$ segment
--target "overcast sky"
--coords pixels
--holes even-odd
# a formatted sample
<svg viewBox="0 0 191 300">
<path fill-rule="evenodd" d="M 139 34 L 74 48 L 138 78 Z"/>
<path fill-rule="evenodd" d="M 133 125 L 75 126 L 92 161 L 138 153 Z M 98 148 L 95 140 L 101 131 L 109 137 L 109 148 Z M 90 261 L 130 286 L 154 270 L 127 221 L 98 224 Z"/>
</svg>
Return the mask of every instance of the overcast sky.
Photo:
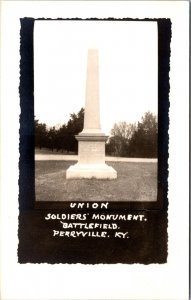
<svg viewBox="0 0 191 300">
<path fill-rule="evenodd" d="M 87 56 L 88 49 L 95 48 L 99 50 L 100 106 L 100 111 L 102 131 L 108 134 L 110 130 L 115 122 L 124 121 L 131 123 L 139 121 L 146 111 L 150 111 L 157 114 L 158 102 L 158 51 L 157 22 L 136 21 L 35 21 L 34 34 L 34 80 L 35 114 L 36 118 L 50 126 L 67 123 L 70 113 L 77 112 L 85 105 L 85 95 Z"/>
</svg>

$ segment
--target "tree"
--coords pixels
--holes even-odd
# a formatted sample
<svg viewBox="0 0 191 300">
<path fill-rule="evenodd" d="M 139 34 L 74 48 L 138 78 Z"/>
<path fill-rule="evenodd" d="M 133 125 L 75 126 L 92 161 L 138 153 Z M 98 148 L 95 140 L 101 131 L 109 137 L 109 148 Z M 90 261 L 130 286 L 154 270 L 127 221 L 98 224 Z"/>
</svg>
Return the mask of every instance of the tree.
<svg viewBox="0 0 191 300">
<path fill-rule="evenodd" d="M 74 113 L 70 114 L 70 118 L 66 126 L 67 129 L 65 138 L 66 146 L 66 150 L 68 151 L 77 152 L 78 148 L 78 145 L 75 135 L 77 135 L 83 130 L 84 116 L 84 110 L 82 107 L 81 110 L 76 114 Z"/>
<path fill-rule="evenodd" d="M 136 125 L 134 124 L 128 124 L 127 122 L 123 121 L 124 122 L 115 123 L 113 129 L 112 127 L 111 134 L 112 136 L 116 136 L 124 138 L 128 140 L 131 138 L 134 131 L 136 127 Z"/>
<path fill-rule="evenodd" d="M 50 128 L 47 134 L 47 147 L 51 149 L 53 152 L 54 148 L 56 148 L 56 140 L 57 132 L 54 126 Z"/>
<path fill-rule="evenodd" d="M 115 123 L 111 131 L 111 138 L 110 136 L 109 141 L 106 145 L 106 153 L 111 155 L 120 156 L 127 156 L 128 154 L 128 148 L 130 140 L 136 128 L 136 125 L 134 124 L 128 124 L 127 122 L 123 121 L 124 122 Z"/>
<path fill-rule="evenodd" d="M 157 157 L 158 132 L 158 125 L 156 116 L 150 112 L 146 112 L 137 125 L 133 124 L 129 124 L 125 122 L 120 122 L 114 125 L 113 129 L 111 131 L 111 136 L 108 143 L 106 145 L 106 154 L 118 156 L 141 157 Z"/>
<path fill-rule="evenodd" d="M 132 136 L 129 146 L 129 152 L 130 156 L 135 157 L 157 157 L 158 131 L 158 125 L 156 116 L 150 112 L 146 112 L 139 123 L 138 124 L 137 128 Z"/>
<path fill-rule="evenodd" d="M 39 120 L 35 120 L 35 147 L 39 147 L 41 149 L 42 147 L 46 147 L 47 139 L 47 131 L 46 124 L 44 123 L 39 123 Z"/>
<path fill-rule="evenodd" d="M 46 147 L 52 150 L 56 149 L 58 151 L 62 149 L 62 151 L 64 150 L 68 151 L 77 152 L 77 148 L 78 144 L 76 138 L 75 140 L 75 135 L 79 135 L 77 134 L 82 131 L 83 127 L 84 117 L 84 110 L 82 107 L 79 112 L 77 114 L 75 113 L 70 114 L 70 118 L 66 125 L 65 124 L 56 129 L 55 126 L 49 128 L 49 131 L 47 128 L 46 124 L 43 124 L 39 123 L 39 120 L 35 120 L 35 146 L 38 147 L 43 148 L 41 147 Z"/>
<path fill-rule="evenodd" d="M 67 127 L 65 124 L 61 126 L 57 131 L 55 143 L 56 143 L 56 147 L 57 151 L 62 150 L 62 152 L 67 149 L 66 144 L 67 140 L 66 142 L 67 138 L 66 139 L 67 134 Z"/>
</svg>

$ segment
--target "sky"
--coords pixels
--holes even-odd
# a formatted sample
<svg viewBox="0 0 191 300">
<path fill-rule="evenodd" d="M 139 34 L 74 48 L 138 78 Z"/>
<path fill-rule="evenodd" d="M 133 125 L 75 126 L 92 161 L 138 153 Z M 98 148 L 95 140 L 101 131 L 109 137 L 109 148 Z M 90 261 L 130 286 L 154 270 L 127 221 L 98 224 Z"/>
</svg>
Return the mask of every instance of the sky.
<svg viewBox="0 0 191 300">
<path fill-rule="evenodd" d="M 77 113 L 85 104 L 86 73 L 87 65 L 87 57 L 88 49 L 98 49 L 99 55 L 100 115 L 102 132 L 108 134 L 115 123 L 122 121 L 129 123 L 135 123 L 139 121 L 146 111 L 150 111 L 157 115 L 158 103 L 158 48 L 157 23 L 149 21 L 70 21 L 35 21 L 34 32 L 34 83 L 35 117 L 41 122 L 45 123 L 49 126 L 56 126 L 66 123 L 69 119 L 71 113 Z"/>
</svg>

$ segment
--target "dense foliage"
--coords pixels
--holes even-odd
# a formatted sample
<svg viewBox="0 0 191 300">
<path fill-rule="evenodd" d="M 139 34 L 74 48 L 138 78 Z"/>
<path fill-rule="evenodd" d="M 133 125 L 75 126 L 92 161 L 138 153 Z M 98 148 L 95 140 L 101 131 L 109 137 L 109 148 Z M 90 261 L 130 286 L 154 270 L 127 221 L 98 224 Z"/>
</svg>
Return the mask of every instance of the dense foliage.
<svg viewBox="0 0 191 300">
<path fill-rule="evenodd" d="M 119 122 L 118 124 L 114 124 L 114 126 L 111 132 L 111 136 L 106 146 L 106 150 L 108 154 L 116 156 L 127 157 L 146 157 L 150 158 L 157 157 L 158 139 L 158 123 L 155 115 L 150 112 L 146 112 L 138 124 L 129 124 L 125 122 Z"/>
<path fill-rule="evenodd" d="M 68 122 L 57 129 L 54 127 L 47 128 L 46 124 L 42 124 L 37 120 L 35 120 L 35 147 L 44 148 L 49 148 L 49 149 L 58 151 L 60 150 L 64 151 L 77 153 L 77 146 L 78 146 L 76 138 L 75 140 L 75 135 L 82 131 L 83 127 L 84 114 L 84 110 L 83 108 L 76 114 L 74 113 L 70 114 L 70 118 Z"/>
</svg>

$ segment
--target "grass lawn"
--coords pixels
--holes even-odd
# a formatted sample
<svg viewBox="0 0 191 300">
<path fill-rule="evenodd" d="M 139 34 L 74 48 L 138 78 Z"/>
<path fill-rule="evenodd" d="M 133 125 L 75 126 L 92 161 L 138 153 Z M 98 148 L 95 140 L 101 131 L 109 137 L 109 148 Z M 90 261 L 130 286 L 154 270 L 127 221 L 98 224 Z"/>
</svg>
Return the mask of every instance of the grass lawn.
<svg viewBox="0 0 191 300">
<path fill-rule="evenodd" d="M 118 178 L 113 180 L 83 179 L 74 179 L 66 180 L 66 169 L 71 165 L 77 163 L 74 161 L 54 161 L 48 160 L 44 161 L 35 161 L 35 181 L 36 201 L 112 201 L 157 201 L 157 163 L 139 162 L 140 163 L 132 162 L 111 162 L 107 164 L 111 166 L 117 171 Z"/>
</svg>

